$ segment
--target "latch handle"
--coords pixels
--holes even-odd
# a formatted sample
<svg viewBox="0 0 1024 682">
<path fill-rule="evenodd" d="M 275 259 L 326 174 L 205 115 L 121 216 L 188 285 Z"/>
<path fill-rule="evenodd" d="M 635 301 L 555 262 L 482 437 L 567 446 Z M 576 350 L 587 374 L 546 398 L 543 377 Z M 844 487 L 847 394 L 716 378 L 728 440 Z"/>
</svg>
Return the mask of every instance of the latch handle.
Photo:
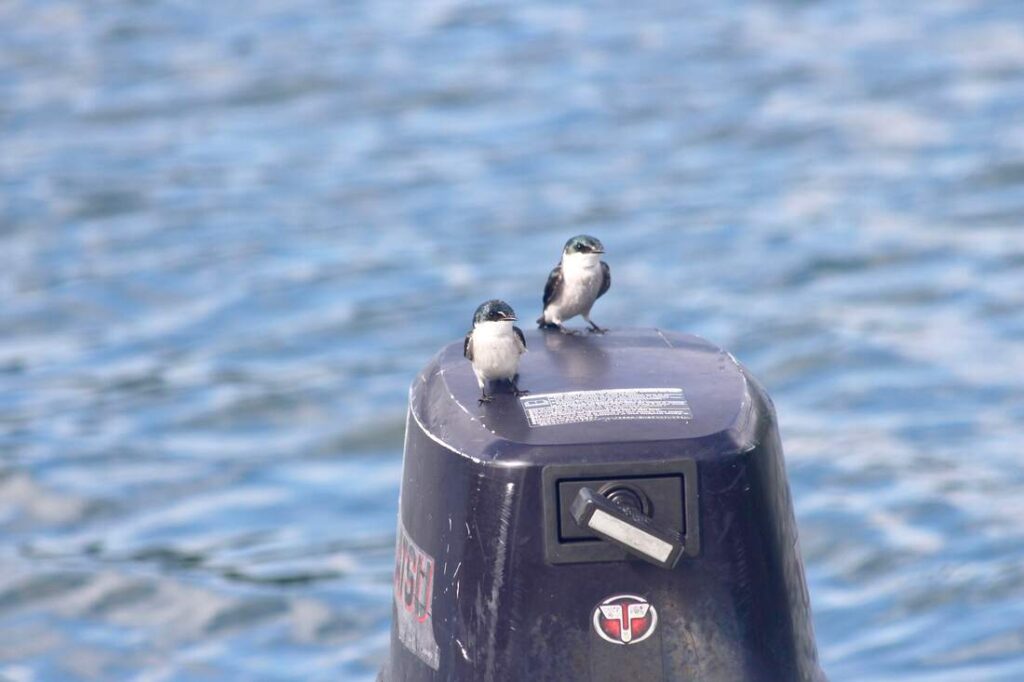
<svg viewBox="0 0 1024 682">
<path fill-rule="evenodd" d="M 655 523 L 651 518 L 633 509 L 620 505 L 588 488 L 580 489 L 572 503 L 570 511 L 573 518 L 578 525 L 607 541 L 646 561 L 667 569 L 674 568 L 684 550 L 684 544 L 679 532 Z"/>
</svg>

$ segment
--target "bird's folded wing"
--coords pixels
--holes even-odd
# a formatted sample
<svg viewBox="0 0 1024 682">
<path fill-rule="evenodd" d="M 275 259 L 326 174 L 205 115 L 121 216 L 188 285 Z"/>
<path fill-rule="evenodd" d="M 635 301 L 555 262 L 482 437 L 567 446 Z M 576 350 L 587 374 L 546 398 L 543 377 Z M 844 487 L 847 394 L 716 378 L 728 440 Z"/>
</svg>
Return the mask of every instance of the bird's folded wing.
<svg viewBox="0 0 1024 682">
<path fill-rule="evenodd" d="M 527 349 L 525 338 L 523 331 L 518 327 L 513 327 L 514 332 L 517 340 L 520 351 L 520 353 L 525 352 Z"/>
<path fill-rule="evenodd" d="M 560 297 L 564 281 L 561 264 L 558 264 L 550 273 L 544 290 L 543 305 L 546 308 L 551 302 L 556 300 Z"/>
<path fill-rule="evenodd" d="M 601 263 L 603 275 L 603 279 L 601 287 L 597 296 L 599 298 L 605 294 L 609 289 L 611 285 L 611 277 L 610 268 L 608 264 L 602 261 Z"/>
</svg>

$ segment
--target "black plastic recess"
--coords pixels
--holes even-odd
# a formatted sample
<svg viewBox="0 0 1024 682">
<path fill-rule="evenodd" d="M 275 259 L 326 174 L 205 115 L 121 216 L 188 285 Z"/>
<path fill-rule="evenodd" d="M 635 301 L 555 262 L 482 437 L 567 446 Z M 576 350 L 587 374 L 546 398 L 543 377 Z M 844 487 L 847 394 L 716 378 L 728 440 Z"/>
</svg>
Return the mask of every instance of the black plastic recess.
<svg viewBox="0 0 1024 682">
<path fill-rule="evenodd" d="M 559 538 L 561 542 L 598 539 L 596 534 L 579 526 L 572 517 L 570 507 L 581 489 L 589 488 L 609 498 L 615 497 L 639 500 L 640 507 L 637 511 L 669 527 L 685 530 L 683 476 L 676 474 L 642 477 L 563 479 L 558 480 Z"/>
<path fill-rule="evenodd" d="M 674 568 L 684 549 L 680 534 L 677 530 L 658 525 L 649 517 L 632 507 L 623 506 L 589 488 L 582 488 L 572 504 L 571 513 L 578 526 L 590 528 L 599 534 L 605 541 L 619 546 L 634 555 L 659 567 L 669 569 Z"/>
<path fill-rule="evenodd" d="M 696 463 L 692 460 L 676 460 L 668 463 L 591 464 L 551 465 L 544 467 L 542 475 L 544 518 L 545 558 L 549 563 L 556 564 L 640 560 L 579 526 L 572 517 L 571 506 L 577 494 L 585 487 L 605 493 L 624 489 L 638 492 L 646 506 L 641 511 L 659 525 L 680 529 L 685 548 L 682 557 L 699 556 L 700 544 Z"/>
</svg>

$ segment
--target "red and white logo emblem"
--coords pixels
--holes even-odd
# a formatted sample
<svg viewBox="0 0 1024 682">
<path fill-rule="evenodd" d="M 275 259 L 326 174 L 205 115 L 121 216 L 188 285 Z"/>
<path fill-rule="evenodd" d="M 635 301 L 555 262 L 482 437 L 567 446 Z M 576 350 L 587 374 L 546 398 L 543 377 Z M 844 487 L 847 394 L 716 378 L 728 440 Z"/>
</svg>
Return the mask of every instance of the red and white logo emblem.
<svg viewBox="0 0 1024 682">
<path fill-rule="evenodd" d="M 605 640 L 615 644 L 628 645 L 643 641 L 653 634 L 657 625 L 657 613 L 655 607 L 642 597 L 631 595 L 618 595 L 606 599 L 594 609 L 592 621 L 596 632 Z"/>
</svg>

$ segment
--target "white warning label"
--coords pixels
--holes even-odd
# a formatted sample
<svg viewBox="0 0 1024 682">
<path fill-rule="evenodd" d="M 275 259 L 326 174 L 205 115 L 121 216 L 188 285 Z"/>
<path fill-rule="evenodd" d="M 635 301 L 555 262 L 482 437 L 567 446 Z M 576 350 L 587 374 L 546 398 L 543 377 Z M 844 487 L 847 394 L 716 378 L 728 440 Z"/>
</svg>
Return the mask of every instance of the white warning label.
<svg viewBox="0 0 1024 682">
<path fill-rule="evenodd" d="M 578 423 L 632 420 L 692 420 L 692 413 L 681 388 L 631 388 L 539 394 L 530 394 L 519 398 L 531 427 L 539 427 Z"/>
</svg>

